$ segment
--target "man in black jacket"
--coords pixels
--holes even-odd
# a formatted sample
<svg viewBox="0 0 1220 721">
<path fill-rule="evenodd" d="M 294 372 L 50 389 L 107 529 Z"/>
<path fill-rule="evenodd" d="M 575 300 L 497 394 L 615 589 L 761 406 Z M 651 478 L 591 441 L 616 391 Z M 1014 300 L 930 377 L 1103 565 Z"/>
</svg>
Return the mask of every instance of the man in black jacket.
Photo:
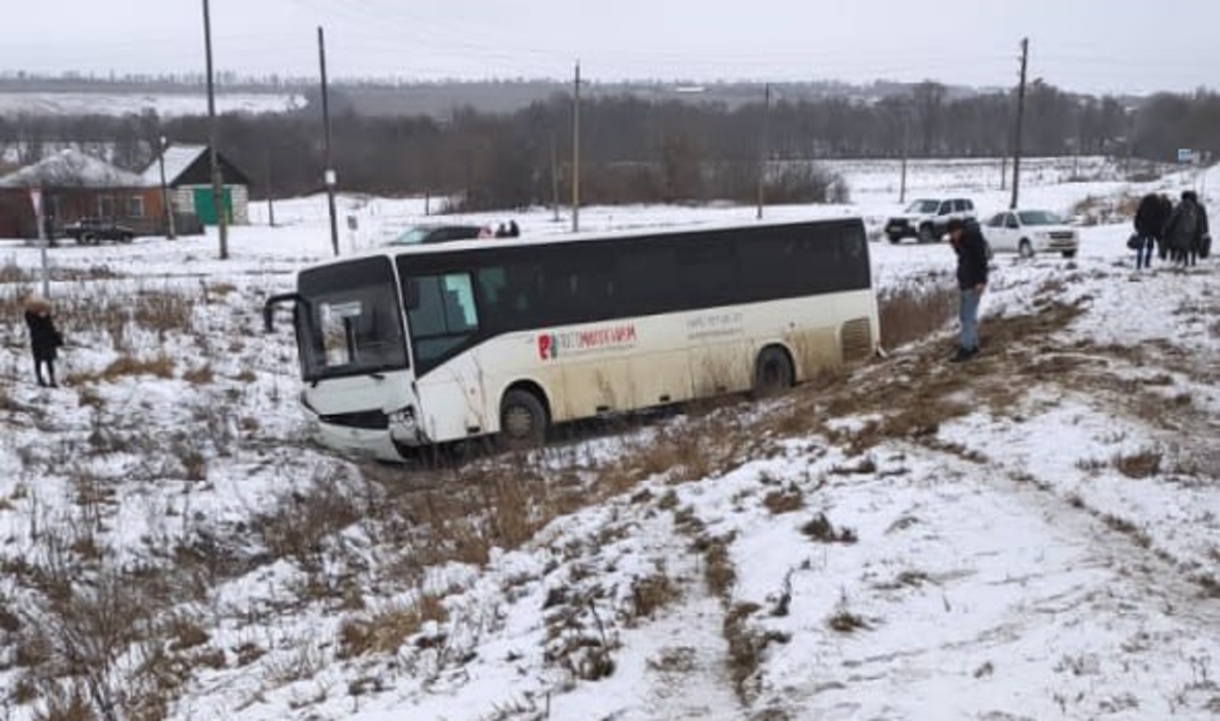
<svg viewBox="0 0 1220 721">
<path fill-rule="evenodd" d="M 949 238 L 958 258 L 957 279 L 960 291 L 959 313 L 961 325 L 960 346 L 953 360 L 959 362 L 970 359 L 979 352 L 978 319 L 979 305 L 988 280 L 988 265 L 986 244 L 977 224 L 955 219 L 948 223 Z"/>
<path fill-rule="evenodd" d="M 57 356 L 57 349 L 63 346 L 63 337 L 55 325 L 51 315 L 51 306 L 48 300 L 39 296 L 32 296 L 27 299 L 24 317 L 28 328 L 35 364 L 36 379 L 39 386 L 49 386 L 53 388 L 57 387 L 54 363 Z M 44 381 L 43 374 L 44 365 L 48 374 L 48 379 Z"/>
<path fill-rule="evenodd" d="M 1168 220 L 1169 215 L 1162 196 L 1153 193 L 1144 196 L 1138 206 L 1134 220 L 1135 231 L 1139 239 L 1139 246 L 1136 250 L 1136 268 L 1150 267 L 1154 244 L 1158 245 L 1162 244 L 1162 232 Z"/>
</svg>

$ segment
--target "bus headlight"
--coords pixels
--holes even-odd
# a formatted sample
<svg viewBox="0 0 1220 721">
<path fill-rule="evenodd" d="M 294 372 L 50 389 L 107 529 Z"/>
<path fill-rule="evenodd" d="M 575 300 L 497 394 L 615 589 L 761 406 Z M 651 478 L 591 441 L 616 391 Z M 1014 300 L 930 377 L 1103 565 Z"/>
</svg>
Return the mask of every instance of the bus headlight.
<svg viewBox="0 0 1220 721">
<path fill-rule="evenodd" d="M 389 420 L 391 424 L 401 425 L 408 427 L 413 427 L 416 423 L 416 414 L 413 406 L 407 406 L 403 408 L 389 413 Z"/>
</svg>

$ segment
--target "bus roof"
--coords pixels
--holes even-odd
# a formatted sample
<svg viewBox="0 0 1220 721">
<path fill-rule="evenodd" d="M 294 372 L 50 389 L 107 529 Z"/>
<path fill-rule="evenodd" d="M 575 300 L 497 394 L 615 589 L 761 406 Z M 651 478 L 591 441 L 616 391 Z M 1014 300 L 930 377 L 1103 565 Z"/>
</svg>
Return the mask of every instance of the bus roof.
<svg viewBox="0 0 1220 721">
<path fill-rule="evenodd" d="M 619 230 L 572 232 L 499 238 L 485 238 L 451 241 L 441 243 L 380 246 L 359 251 L 352 254 L 310 264 L 307 268 L 321 267 L 345 260 L 375 256 L 393 257 L 416 255 L 424 256 L 445 253 L 486 250 L 527 246 L 552 245 L 580 242 L 689 234 L 762 227 L 781 227 L 820 224 L 839 224 L 863 220 L 858 214 L 834 217 L 824 217 L 801 220 L 728 222 L 699 222 L 677 225 L 633 227 Z"/>
</svg>

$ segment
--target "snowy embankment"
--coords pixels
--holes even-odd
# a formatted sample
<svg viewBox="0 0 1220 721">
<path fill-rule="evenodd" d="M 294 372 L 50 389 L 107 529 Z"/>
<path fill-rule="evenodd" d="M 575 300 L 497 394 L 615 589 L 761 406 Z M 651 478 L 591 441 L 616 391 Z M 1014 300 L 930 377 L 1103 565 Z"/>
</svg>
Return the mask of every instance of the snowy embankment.
<svg viewBox="0 0 1220 721">
<path fill-rule="evenodd" d="M 481 461 L 456 470 L 408 470 L 355 464 L 303 443 L 298 420 L 295 347 L 287 331 L 264 336 L 259 311 L 266 294 L 287 290 L 300 263 L 329 254 L 324 202 L 309 198 L 276 207 L 283 226 L 234 228 L 231 261 L 215 261 L 215 238 L 139 241 L 130 247 L 55 248 L 53 296 L 67 337 L 58 390 L 34 387 L 16 300 L 37 283 L 38 252 L 13 242 L 2 248 L 0 387 L 0 686 L 8 719 L 69 719 L 73 706 L 115 706 L 124 718 L 335 719 L 870 719 L 1213 718 L 1220 710 L 1220 444 L 1220 263 L 1136 273 L 1123 247 L 1128 225 L 1086 227 L 1078 259 L 998 257 L 984 311 L 984 355 L 968 365 L 946 364 L 952 342 L 945 334 L 765 404 L 736 403 L 645 423 L 628 431 L 586 430 L 531 458 Z M 871 244 L 876 279 L 881 287 L 951 285 L 953 257 L 947 246 Z M 687 209 L 646 207 L 585 209 L 585 228 L 753 219 L 753 208 Z M 419 216 L 421 202 L 342 198 L 360 228 L 340 238 L 345 247 L 371 245 Z M 1086 194 L 1108 196 L 1162 187 L 1098 183 L 1029 185 L 1030 201 L 1064 211 Z M 894 194 L 861 183 L 854 206 L 813 211 L 884 216 Z M 514 215 L 527 235 L 557 231 L 548 211 Z M 810 208 L 767 208 L 767 218 L 808 217 Z M 1003 206 L 1002 192 L 976 192 L 980 207 Z M 461 219 L 482 223 L 508 220 L 489 213 Z"/>
</svg>

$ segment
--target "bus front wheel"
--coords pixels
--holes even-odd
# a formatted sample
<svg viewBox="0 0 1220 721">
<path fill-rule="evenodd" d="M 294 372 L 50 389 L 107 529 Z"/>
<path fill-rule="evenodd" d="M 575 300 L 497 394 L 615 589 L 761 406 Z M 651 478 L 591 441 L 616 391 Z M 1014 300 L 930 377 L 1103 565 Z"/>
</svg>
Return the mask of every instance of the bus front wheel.
<svg viewBox="0 0 1220 721">
<path fill-rule="evenodd" d="M 773 396 L 786 390 L 794 385 L 795 375 L 791 361 L 786 351 L 776 346 L 771 346 L 762 350 L 757 359 L 754 384 L 754 395 L 761 398 Z"/>
<path fill-rule="evenodd" d="M 514 389 L 508 391 L 503 397 L 501 405 L 501 427 L 498 439 L 500 445 L 506 449 L 520 449 L 539 446 L 544 442 L 548 423 L 547 413 L 543 404 L 535 394 L 525 390 Z"/>
</svg>

